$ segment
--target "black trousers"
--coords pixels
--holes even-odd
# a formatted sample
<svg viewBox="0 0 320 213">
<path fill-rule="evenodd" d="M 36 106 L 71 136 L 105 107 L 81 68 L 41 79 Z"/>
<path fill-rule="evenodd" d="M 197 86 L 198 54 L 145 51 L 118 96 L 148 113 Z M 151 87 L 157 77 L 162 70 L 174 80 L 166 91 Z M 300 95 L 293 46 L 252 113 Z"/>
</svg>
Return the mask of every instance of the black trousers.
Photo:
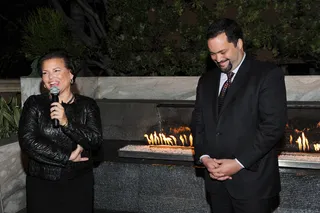
<svg viewBox="0 0 320 213">
<path fill-rule="evenodd" d="M 230 196 L 230 195 L 227 190 L 223 184 L 220 184 L 220 188 L 214 193 L 211 192 L 209 195 L 210 197 L 210 204 L 212 213 L 271 213 L 275 210 L 279 203 L 279 197 L 277 196 L 271 198 L 265 199 L 236 199 Z"/>
<path fill-rule="evenodd" d="M 94 173 L 90 172 L 83 175 L 70 180 L 52 181 L 40 179 L 35 177 L 27 176 L 26 184 L 27 202 L 27 213 L 93 213 L 93 174 Z"/>
</svg>

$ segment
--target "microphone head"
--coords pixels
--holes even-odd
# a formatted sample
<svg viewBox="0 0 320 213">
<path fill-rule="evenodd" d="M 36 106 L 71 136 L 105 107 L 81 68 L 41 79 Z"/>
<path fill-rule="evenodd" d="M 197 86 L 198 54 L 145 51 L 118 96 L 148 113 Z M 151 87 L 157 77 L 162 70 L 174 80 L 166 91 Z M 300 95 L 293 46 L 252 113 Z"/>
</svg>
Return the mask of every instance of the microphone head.
<svg viewBox="0 0 320 213">
<path fill-rule="evenodd" d="M 50 88 L 50 93 L 56 95 L 58 95 L 60 91 L 58 87 L 56 86 L 54 86 Z"/>
</svg>

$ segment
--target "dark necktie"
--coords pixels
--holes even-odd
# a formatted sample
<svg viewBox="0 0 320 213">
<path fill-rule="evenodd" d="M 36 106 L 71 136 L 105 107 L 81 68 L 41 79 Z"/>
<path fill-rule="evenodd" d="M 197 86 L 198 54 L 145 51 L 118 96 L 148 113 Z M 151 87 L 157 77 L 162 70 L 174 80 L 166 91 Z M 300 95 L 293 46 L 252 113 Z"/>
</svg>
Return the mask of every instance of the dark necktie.
<svg viewBox="0 0 320 213">
<path fill-rule="evenodd" d="M 218 113 L 220 113 L 221 108 L 223 105 L 224 100 L 226 96 L 228 89 L 230 86 L 232 82 L 231 81 L 232 78 L 234 74 L 233 72 L 229 72 L 227 75 L 227 79 L 224 83 L 221 90 L 220 94 L 218 98 Z"/>
</svg>

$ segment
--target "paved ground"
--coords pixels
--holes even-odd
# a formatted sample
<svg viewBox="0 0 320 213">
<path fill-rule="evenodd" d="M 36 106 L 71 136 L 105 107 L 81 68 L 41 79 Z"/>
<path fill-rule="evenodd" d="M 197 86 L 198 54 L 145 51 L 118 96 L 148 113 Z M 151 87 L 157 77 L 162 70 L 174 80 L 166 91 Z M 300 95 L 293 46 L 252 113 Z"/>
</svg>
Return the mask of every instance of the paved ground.
<svg viewBox="0 0 320 213">
<path fill-rule="evenodd" d="M 122 212 L 116 211 L 118 212 L 113 211 L 109 211 L 99 210 L 95 210 L 94 213 L 131 213 L 129 212 Z M 26 210 L 24 209 L 18 212 L 19 213 L 26 213 Z"/>
</svg>

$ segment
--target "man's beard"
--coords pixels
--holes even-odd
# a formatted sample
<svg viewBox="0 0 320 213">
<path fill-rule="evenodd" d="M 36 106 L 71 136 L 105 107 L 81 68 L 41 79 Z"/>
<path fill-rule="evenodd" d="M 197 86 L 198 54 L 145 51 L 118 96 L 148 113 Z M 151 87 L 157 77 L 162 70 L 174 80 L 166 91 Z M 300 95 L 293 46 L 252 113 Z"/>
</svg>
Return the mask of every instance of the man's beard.
<svg viewBox="0 0 320 213">
<path fill-rule="evenodd" d="M 222 72 L 227 74 L 228 73 L 231 71 L 233 66 L 232 65 L 231 61 L 229 61 L 228 66 L 226 68 L 222 69 L 219 65 L 219 64 L 218 62 L 218 66 L 221 71 Z"/>
</svg>

